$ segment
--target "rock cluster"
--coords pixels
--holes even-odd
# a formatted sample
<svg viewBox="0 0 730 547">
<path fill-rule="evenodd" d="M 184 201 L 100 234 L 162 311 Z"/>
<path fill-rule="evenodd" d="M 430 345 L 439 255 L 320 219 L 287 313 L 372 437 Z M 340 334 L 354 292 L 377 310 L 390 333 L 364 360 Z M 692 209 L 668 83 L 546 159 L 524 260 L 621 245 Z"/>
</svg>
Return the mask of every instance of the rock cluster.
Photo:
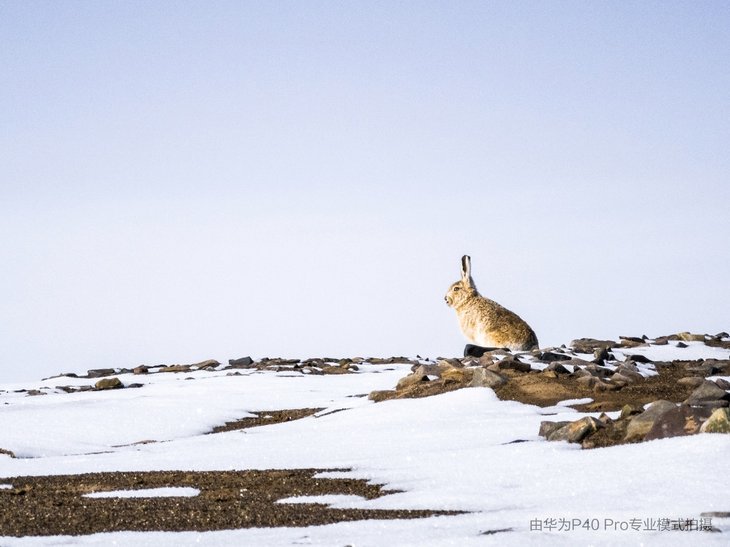
<svg viewBox="0 0 730 547">
<path fill-rule="evenodd" d="M 462 359 L 440 359 L 436 363 L 413 365 L 411 374 L 400 380 L 394 390 L 372 392 L 369 397 L 376 402 L 390 399 L 427 396 L 467 387 L 490 387 L 501 398 L 542 406 L 550 406 L 567 399 L 587 399 L 591 403 L 577 403 L 576 408 L 583 411 L 603 412 L 597 417 L 588 416 L 572 422 L 543 422 L 539 434 L 549 440 L 567 440 L 589 448 L 707 432 L 724 432 L 729 429 L 727 420 L 730 401 L 730 382 L 722 378 L 708 379 L 709 376 L 730 376 L 730 359 L 677 360 L 669 362 L 654 362 L 634 348 L 671 344 L 680 349 L 699 342 L 712 347 L 730 349 L 730 337 L 724 332 L 714 336 L 680 333 L 653 339 L 642 337 L 621 337 L 619 341 L 584 338 L 573 341 L 570 346 L 515 354 L 504 349 L 467 346 Z M 605 412 L 620 411 L 620 416 L 611 418 Z"/>
<path fill-rule="evenodd" d="M 329 357 L 302 359 L 268 358 L 255 360 L 248 356 L 229 360 L 227 366 L 213 359 L 191 364 L 156 365 L 158 366 L 139 365 L 133 368 L 102 368 L 88 370 L 86 374 L 67 373 L 44 379 L 48 380 L 58 378 L 99 379 L 94 385 L 58 385 L 53 388 L 45 387 L 38 389 L 20 389 L 14 391 L 29 396 L 45 395 L 52 390 L 69 393 L 143 387 L 143 383 L 123 383 L 117 376 L 124 375 L 142 375 L 176 373 L 189 374 L 200 371 L 228 371 L 229 376 L 239 374 L 240 369 L 280 372 L 292 372 L 315 375 L 334 375 L 356 373 L 362 363 L 378 365 L 399 364 L 417 365 L 424 360 L 401 357 L 377 358 L 335 358 Z"/>
</svg>

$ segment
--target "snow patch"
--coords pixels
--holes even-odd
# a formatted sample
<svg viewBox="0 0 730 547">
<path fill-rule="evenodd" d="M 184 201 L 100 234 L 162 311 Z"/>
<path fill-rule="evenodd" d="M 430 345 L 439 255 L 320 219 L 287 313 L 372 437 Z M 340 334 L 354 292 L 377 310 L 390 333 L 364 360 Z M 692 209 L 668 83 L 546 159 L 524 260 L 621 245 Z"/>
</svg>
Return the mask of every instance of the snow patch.
<svg viewBox="0 0 730 547">
<path fill-rule="evenodd" d="M 88 498 L 147 498 L 170 497 L 194 497 L 200 494 L 200 490 L 190 487 L 163 487 L 158 488 L 131 490 L 123 490 L 91 493 L 82 496 Z"/>
<path fill-rule="evenodd" d="M 324 495 L 298 496 L 280 499 L 275 503 L 284 504 L 321 504 L 336 508 L 350 508 L 360 503 L 368 501 L 364 497 L 356 495 Z"/>
</svg>

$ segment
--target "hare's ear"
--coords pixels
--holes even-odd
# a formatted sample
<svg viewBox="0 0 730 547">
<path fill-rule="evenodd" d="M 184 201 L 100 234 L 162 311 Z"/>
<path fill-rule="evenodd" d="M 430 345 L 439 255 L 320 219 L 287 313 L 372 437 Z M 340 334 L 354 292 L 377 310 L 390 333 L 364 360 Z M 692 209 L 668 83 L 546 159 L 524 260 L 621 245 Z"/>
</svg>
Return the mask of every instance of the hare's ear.
<svg viewBox="0 0 730 547">
<path fill-rule="evenodd" d="M 471 277 L 471 265 L 470 258 L 467 254 L 462 257 L 462 279 L 465 281 L 469 281 Z"/>
</svg>

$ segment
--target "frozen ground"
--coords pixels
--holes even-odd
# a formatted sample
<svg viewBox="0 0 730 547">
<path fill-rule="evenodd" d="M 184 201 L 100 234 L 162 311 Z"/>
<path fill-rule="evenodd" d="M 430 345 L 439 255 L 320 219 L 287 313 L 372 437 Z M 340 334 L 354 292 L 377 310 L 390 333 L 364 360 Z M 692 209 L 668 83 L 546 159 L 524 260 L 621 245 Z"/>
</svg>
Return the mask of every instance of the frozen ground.
<svg viewBox="0 0 730 547">
<path fill-rule="evenodd" d="M 90 383 L 94 380 L 57 378 L 30 385 L 0 385 L 0 448 L 15 452 L 17 458 L 0 455 L 0 488 L 6 488 L 6 477 L 116 471 L 277 469 L 304 468 L 352 469 L 327 475 L 368 479 L 400 492 L 372 500 L 347 495 L 294 501 L 326 503 L 343 508 L 460 510 L 466 514 L 413 520 L 353 522 L 306 528 L 252 529 L 201 533 L 125 532 L 72 537 L 1 538 L 1 545 L 98 545 L 121 544 L 174 545 L 559 545 L 567 544 L 596 545 L 728 545 L 730 519 L 713 518 L 711 524 L 722 532 L 665 531 L 670 523 L 688 519 L 700 522 L 702 512 L 729 512 L 730 435 L 706 434 L 591 450 L 566 443 L 546 442 L 536 434 L 541 420 L 574 420 L 583 415 L 563 403 L 546 409 L 498 399 L 489 388 L 469 388 L 432 397 L 372 403 L 364 396 L 372 390 L 389 389 L 410 370 L 407 365 L 363 365 L 356 374 L 318 376 L 284 372 L 245 371 L 239 376 L 228 376 L 223 371 L 119 376 L 123 383 L 142 382 L 141 388 L 67 394 L 50 388 L 47 395 L 30 397 L 13 390 Z M 216 426 L 262 410 L 324 408 L 316 415 L 287 423 L 207 435 Z M 655 359 L 714 357 L 727 359 L 729 352 L 695 344 L 676 357 L 677 347 L 648 348 L 663 353 Z"/>
</svg>

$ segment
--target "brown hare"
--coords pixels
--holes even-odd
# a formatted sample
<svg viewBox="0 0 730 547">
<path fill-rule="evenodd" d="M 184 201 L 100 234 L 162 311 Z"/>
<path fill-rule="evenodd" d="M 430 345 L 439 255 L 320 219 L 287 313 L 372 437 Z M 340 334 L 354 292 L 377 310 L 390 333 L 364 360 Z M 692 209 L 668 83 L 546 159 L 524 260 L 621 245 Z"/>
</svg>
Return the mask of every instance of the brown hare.
<svg viewBox="0 0 730 547">
<path fill-rule="evenodd" d="M 527 323 L 516 314 L 497 303 L 480 295 L 471 276 L 471 266 L 470 257 L 465 255 L 462 259 L 462 278 L 451 285 L 445 297 L 446 303 L 456 311 L 462 333 L 473 344 L 484 347 L 492 347 L 507 348 L 514 351 L 525 351 L 538 348 L 538 341 L 534 332 Z"/>
</svg>

